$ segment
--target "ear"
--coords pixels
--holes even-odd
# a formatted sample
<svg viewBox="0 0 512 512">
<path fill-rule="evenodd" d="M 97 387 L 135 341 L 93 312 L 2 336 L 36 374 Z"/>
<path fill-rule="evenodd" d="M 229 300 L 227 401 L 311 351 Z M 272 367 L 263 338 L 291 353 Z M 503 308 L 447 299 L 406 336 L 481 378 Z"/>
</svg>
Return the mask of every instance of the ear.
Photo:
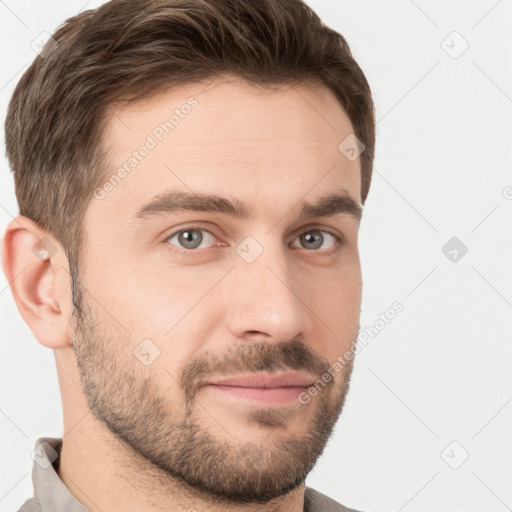
<svg viewBox="0 0 512 512">
<path fill-rule="evenodd" d="M 71 280 L 68 260 L 64 250 L 54 237 L 43 230 L 32 220 L 24 216 L 18 216 L 9 223 L 3 238 L 2 253 L 2 266 L 18 309 L 34 335 L 43 346 L 54 349 L 68 347 L 71 343 L 69 328 L 72 310 Z"/>
</svg>

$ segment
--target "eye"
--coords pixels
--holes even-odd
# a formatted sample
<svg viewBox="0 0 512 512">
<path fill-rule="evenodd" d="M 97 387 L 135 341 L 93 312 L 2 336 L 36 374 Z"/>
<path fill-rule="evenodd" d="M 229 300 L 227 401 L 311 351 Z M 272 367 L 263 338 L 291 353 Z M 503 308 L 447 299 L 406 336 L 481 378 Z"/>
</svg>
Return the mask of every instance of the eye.
<svg viewBox="0 0 512 512">
<path fill-rule="evenodd" d="M 210 242 L 215 238 L 213 234 L 209 231 L 203 228 L 188 228 L 178 231 L 165 239 L 166 241 L 170 241 L 176 237 L 179 244 L 178 249 L 183 249 L 192 250 L 201 248 L 201 243 L 206 239 L 207 243 L 210 239 Z M 206 236 L 205 236 L 201 233 L 206 233 Z"/>
<path fill-rule="evenodd" d="M 166 237 L 164 240 L 174 246 L 176 251 L 181 254 L 193 253 L 198 249 L 206 249 L 212 246 L 216 237 L 208 230 L 204 228 L 191 226 L 180 230 Z M 336 251 L 343 241 L 341 237 L 321 229 L 310 229 L 305 231 L 295 238 L 302 245 L 297 248 L 305 248 L 306 250 L 319 252 L 329 254 Z M 220 246 L 222 244 L 218 243 L 214 245 Z"/>
<path fill-rule="evenodd" d="M 299 240 L 303 247 L 309 250 L 322 249 L 328 253 L 335 251 L 341 241 L 341 238 L 327 231 L 317 229 L 313 229 L 304 232 L 298 236 L 296 240 Z M 321 248 L 327 240 L 329 246 Z"/>
</svg>

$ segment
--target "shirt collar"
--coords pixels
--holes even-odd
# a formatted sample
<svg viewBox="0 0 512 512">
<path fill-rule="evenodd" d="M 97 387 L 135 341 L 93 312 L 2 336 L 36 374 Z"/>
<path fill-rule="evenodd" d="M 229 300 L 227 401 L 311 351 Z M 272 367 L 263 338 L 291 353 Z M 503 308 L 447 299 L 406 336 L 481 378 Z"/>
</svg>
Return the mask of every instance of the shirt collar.
<svg viewBox="0 0 512 512">
<path fill-rule="evenodd" d="M 62 481 L 57 473 L 60 460 L 60 454 L 62 446 L 62 438 L 58 438 L 42 437 L 37 440 L 35 448 L 32 454 L 34 461 L 32 473 L 32 477 L 34 489 L 34 497 L 39 501 L 42 512 L 90 512 L 71 492 Z"/>
</svg>

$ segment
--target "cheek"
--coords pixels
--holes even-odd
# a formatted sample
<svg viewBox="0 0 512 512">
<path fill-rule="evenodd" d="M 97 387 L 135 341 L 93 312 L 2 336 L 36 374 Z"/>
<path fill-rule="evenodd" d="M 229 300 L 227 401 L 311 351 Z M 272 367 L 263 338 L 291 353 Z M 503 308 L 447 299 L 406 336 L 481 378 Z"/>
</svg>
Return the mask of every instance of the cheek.
<svg viewBox="0 0 512 512">
<path fill-rule="evenodd" d="M 160 339 L 174 325 L 180 320 L 193 305 L 195 294 L 193 293 L 194 287 L 179 277 L 180 272 L 176 269 L 168 272 L 166 276 L 156 273 L 152 265 L 147 263 L 139 265 L 122 258 L 116 259 L 116 265 L 112 264 L 112 257 L 103 259 L 98 258 L 95 262 L 91 262 L 88 273 L 88 289 L 95 299 L 111 316 L 111 321 L 117 321 L 127 332 L 132 334 L 134 338 L 155 336 Z"/>
<path fill-rule="evenodd" d="M 321 291 L 316 290 L 308 301 L 313 312 L 313 319 L 317 315 L 317 321 L 323 320 L 331 331 L 337 334 L 341 332 L 352 332 L 351 327 L 355 325 L 359 319 L 361 294 L 358 288 L 348 286 L 346 282 L 340 283 L 336 286 L 336 283 L 331 283 Z"/>
<path fill-rule="evenodd" d="M 310 314 L 314 325 L 312 334 L 318 345 L 328 359 L 333 360 L 348 349 L 357 336 L 359 328 L 360 310 L 362 293 L 360 273 L 356 270 L 351 271 L 345 270 L 332 273 L 322 279 L 308 279 L 306 283 L 315 283 L 313 287 L 311 284 L 305 284 L 304 295 L 307 299 L 303 300 L 311 310 Z"/>
<path fill-rule="evenodd" d="M 176 387 L 183 368 L 208 341 L 216 325 L 215 316 L 218 312 L 208 293 L 218 278 L 214 276 L 204 276 L 203 280 L 161 279 L 150 276 L 144 277 L 140 275 L 130 281 L 131 293 L 122 299 L 122 304 L 118 305 L 118 314 L 130 332 L 134 344 L 141 343 L 140 351 L 145 347 L 143 340 L 151 340 L 145 342 L 148 348 L 156 353 L 154 371 L 160 375 L 157 379 L 169 380 L 169 386 Z"/>
<path fill-rule="evenodd" d="M 322 269 L 315 271 L 305 272 L 303 268 L 296 276 L 300 282 L 303 296 L 312 300 L 313 305 L 317 305 L 331 317 L 352 317 L 354 312 L 359 312 L 362 293 L 362 280 L 359 259 L 352 257 L 339 260 L 338 264 L 329 269 Z"/>
<path fill-rule="evenodd" d="M 107 324 L 113 324 L 118 335 L 125 337 L 123 344 L 129 344 L 128 355 L 134 351 L 140 351 L 141 355 L 149 352 L 154 361 L 155 369 L 162 376 L 172 380 L 165 370 L 177 378 L 180 370 L 202 346 L 208 338 L 207 333 L 212 331 L 213 313 L 217 311 L 214 307 L 204 308 L 211 303 L 213 293 L 208 293 L 223 274 L 220 270 L 207 269 L 202 266 L 173 268 L 167 264 L 137 261 L 127 251 L 107 254 L 98 250 L 90 255 L 87 271 L 87 288 L 101 309 L 105 311 L 104 320 Z"/>
</svg>

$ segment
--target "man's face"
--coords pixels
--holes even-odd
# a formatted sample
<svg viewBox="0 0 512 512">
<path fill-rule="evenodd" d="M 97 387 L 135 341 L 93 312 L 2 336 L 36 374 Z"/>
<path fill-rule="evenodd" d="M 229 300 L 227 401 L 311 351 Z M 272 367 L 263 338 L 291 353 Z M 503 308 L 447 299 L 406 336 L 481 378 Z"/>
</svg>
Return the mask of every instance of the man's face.
<svg viewBox="0 0 512 512">
<path fill-rule="evenodd" d="M 301 217 L 303 202 L 314 205 L 327 195 L 345 195 L 360 204 L 360 161 L 347 159 L 337 147 L 354 129 L 332 92 L 323 86 L 266 91 L 236 80 L 178 87 L 112 113 L 104 138 L 111 157 L 111 175 L 125 165 L 115 184 L 97 189 L 84 219 L 86 240 L 77 285 L 76 331 L 73 343 L 85 396 L 95 416 L 120 440 L 167 476 L 171 475 L 201 493 L 242 503 L 267 501 L 299 486 L 322 452 L 340 414 L 350 378 L 351 364 L 346 364 L 304 401 L 304 393 L 352 346 L 358 334 L 361 292 L 357 218 L 332 201 L 326 211 L 309 210 Z M 301 386 L 259 389 L 249 387 L 208 385 L 209 381 L 253 374 L 279 376 L 293 372 L 302 376 Z M 166 193 L 184 193 L 196 201 L 195 209 L 169 209 L 185 196 L 162 201 Z M 208 211 L 196 205 L 208 194 L 224 198 L 216 208 Z M 227 202 L 245 205 L 246 216 L 233 215 Z M 157 198 L 159 204 L 146 207 Z"/>
</svg>

